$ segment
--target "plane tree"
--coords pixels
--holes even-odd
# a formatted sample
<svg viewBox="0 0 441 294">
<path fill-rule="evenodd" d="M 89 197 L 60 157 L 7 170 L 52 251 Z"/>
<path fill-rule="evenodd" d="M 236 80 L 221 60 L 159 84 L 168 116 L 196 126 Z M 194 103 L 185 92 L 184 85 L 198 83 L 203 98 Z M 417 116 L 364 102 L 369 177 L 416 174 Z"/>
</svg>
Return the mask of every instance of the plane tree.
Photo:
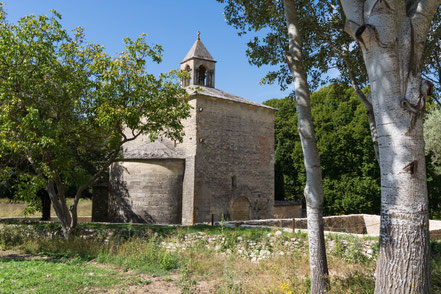
<svg viewBox="0 0 441 294">
<path fill-rule="evenodd" d="M 432 20 L 441 2 L 440 0 L 379 1 L 341 0 L 346 18 L 345 30 L 355 39 L 363 53 L 364 62 L 367 70 L 372 94 L 372 103 L 378 131 L 382 197 L 380 233 L 380 248 L 377 267 L 375 293 L 430 293 L 430 261 L 428 201 L 423 131 L 423 116 L 427 97 L 431 95 L 433 90 L 433 83 L 421 77 L 425 59 L 431 49 L 428 42 L 428 37 Z"/>
<path fill-rule="evenodd" d="M 423 72 L 432 79 L 440 66 L 432 52 L 438 51 L 440 30 L 436 17 L 432 23 L 440 4 L 440 0 L 414 0 L 404 1 L 382 0 L 300 1 L 295 1 L 304 55 L 302 66 L 309 72 L 312 85 L 333 67 L 337 68 L 341 74 L 340 78 L 353 84 L 356 90 L 369 83 L 371 94 L 360 98 L 367 107 L 371 125 L 371 133 L 381 172 L 382 199 L 381 210 L 380 252 L 377 270 L 376 293 L 428 293 L 430 284 L 428 217 L 428 204 L 422 119 L 426 102 L 433 91 L 433 83 L 422 77 Z M 259 66 L 264 64 L 281 65 L 279 72 L 270 72 L 264 81 L 278 81 L 282 86 L 292 81 L 289 64 L 284 64 L 285 55 L 289 50 L 289 35 L 284 34 L 283 11 L 279 0 L 258 0 L 251 4 L 247 1 L 224 0 L 227 4 L 225 11 L 227 21 L 240 30 L 240 34 L 265 29 L 264 38 L 255 37 L 249 44 L 248 55 L 252 63 Z M 431 55 L 432 74 L 423 71 Z M 345 38 L 343 34 L 343 22 L 346 31 L 352 39 Z M 242 6 L 252 6 L 252 10 L 246 10 Z"/>
<path fill-rule="evenodd" d="M 306 200 L 311 274 L 311 293 L 326 293 L 329 284 L 328 271 L 323 228 L 323 182 L 311 111 L 310 87 L 307 76 L 308 70 L 314 68 L 307 62 L 313 59 L 304 59 L 304 52 L 308 52 L 309 47 L 312 43 L 308 41 L 304 43 L 305 26 L 301 25 L 303 21 L 311 19 L 306 17 L 302 20 L 299 12 L 302 8 L 294 0 L 276 1 L 269 0 L 253 1 L 227 0 L 217 0 L 225 5 L 225 14 L 227 22 L 239 30 L 239 34 L 243 34 L 249 31 L 258 31 L 262 29 L 269 29 L 268 34 L 264 37 L 267 45 L 282 50 L 268 50 L 259 46 L 257 37 L 247 45 L 251 48 L 247 52 L 252 63 L 259 66 L 263 64 L 284 64 L 281 68 L 281 73 L 269 73 L 266 78 L 272 81 L 277 78 L 280 85 L 285 89 L 287 84 L 294 84 L 298 129 L 303 153 L 306 177 L 306 182 L 304 190 L 304 195 Z M 308 71 L 313 74 L 313 78 L 317 78 L 316 72 Z"/>
</svg>

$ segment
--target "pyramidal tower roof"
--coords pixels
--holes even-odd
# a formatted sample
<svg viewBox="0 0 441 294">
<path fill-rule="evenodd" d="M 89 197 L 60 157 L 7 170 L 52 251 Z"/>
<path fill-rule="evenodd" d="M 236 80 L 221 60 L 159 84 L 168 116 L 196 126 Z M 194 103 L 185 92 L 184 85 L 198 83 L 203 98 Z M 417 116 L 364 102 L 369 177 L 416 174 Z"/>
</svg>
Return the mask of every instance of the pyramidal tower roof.
<svg viewBox="0 0 441 294">
<path fill-rule="evenodd" d="M 216 62 L 209 52 L 208 51 L 200 39 L 200 32 L 198 32 L 197 37 L 197 39 L 181 63 L 181 64 L 191 59 L 201 59 Z"/>
</svg>

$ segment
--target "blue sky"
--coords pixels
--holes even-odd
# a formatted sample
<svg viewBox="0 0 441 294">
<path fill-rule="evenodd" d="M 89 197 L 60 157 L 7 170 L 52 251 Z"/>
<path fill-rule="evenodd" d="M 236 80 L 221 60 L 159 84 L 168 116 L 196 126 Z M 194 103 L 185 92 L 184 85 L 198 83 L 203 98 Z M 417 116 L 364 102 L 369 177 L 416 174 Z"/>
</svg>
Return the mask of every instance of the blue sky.
<svg viewBox="0 0 441 294">
<path fill-rule="evenodd" d="M 153 44 L 159 44 L 163 46 L 164 52 L 163 62 L 159 65 L 151 65 L 148 70 L 156 74 L 178 68 L 180 63 L 196 39 L 197 30 L 201 31 L 201 39 L 214 58 L 218 61 L 216 67 L 216 87 L 220 89 L 254 101 L 260 102 L 273 98 L 280 98 L 286 96 L 289 92 L 281 92 L 278 85 L 259 85 L 259 80 L 272 68 L 268 67 L 258 68 L 249 64 L 245 54 L 246 44 L 250 37 L 246 35 L 242 37 L 237 36 L 236 30 L 226 24 L 223 14 L 223 5 L 214 0 L 129 0 L 123 1 L 104 0 L 3 0 L 10 22 L 16 22 L 20 17 L 30 14 L 50 14 L 49 9 L 54 9 L 63 15 L 62 21 L 64 28 L 71 30 L 78 26 L 85 28 L 86 39 L 90 42 L 103 45 L 108 53 L 113 55 L 123 50 L 123 37 L 135 38 L 142 33 L 148 33 L 147 42 Z"/>
</svg>

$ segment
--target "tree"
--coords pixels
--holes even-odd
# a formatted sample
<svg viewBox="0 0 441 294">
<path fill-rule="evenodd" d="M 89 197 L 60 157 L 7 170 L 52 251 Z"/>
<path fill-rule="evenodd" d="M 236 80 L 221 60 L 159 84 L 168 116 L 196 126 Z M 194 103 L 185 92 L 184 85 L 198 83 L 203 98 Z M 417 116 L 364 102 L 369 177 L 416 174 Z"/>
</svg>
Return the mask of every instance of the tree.
<svg viewBox="0 0 441 294">
<path fill-rule="evenodd" d="M 340 84 L 332 84 L 312 94 L 312 109 L 323 173 L 325 197 L 324 207 L 325 213 L 329 215 L 356 213 L 374 213 L 378 214 L 380 205 L 380 175 L 371 139 L 370 126 L 364 105 L 360 100 L 358 94 L 350 87 Z"/>
<path fill-rule="evenodd" d="M 283 164 L 280 144 L 278 143 L 274 153 L 274 164 L 275 172 L 274 176 L 275 180 L 275 200 L 285 200 L 284 182 L 283 169 Z"/>
<path fill-rule="evenodd" d="M 352 87 L 342 84 L 334 83 L 311 94 L 311 108 L 323 176 L 324 196 L 324 215 L 338 215 L 354 213 L 362 213 L 379 214 L 380 208 L 380 175 L 379 168 L 372 146 L 368 120 L 365 108 Z M 305 171 L 302 161 L 302 152 L 297 128 L 295 107 L 295 103 L 291 96 L 281 99 L 272 99 L 264 102 L 264 104 L 278 109 L 275 115 L 275 128 L 276 146 L 278 146 L 284 168 L 285 187 L 288 192 L 288 196 L 300 192 L 305 183 Z"/>
<path fill-rule="evenodd" d="M 441 34 L 441 8 L 439 7 L 434 15 L 429 33 L 428 35 L 425 53 L 423 57 L 424 59 L 425 65 L 422 70 L 424 78 L 429 80 L 434 83 L 434 89 L 432 97 L 433 97 L 438 107 L 441 107 L 441 44 L 440 40 Z"/>
<path fill-rule="evenodd" d="M 269 22 L 269 19 L 276 18 L 280 21 L 275 23 L 285 30 L 285 39 L 288 45 L 283 55 L 275 58 L 283 58 L 287 64 L 294 85 L 299 134 L 304 157 L 304 162 L 306 174 L 306 184 L 304 190 L 304 195 L 306 199 L 307 210 L 308 236 L 310 256 L 311 288 L 311 293 L 326 293 L 328 286 L 328 271 L 324 239 L 323 222 L 323 185 L 320 164 L 312 119 L 310 103 L 310 92 L 307 78 L 306 67 L 303 60 L 303 52 L 302 37 L 299 31 L 298 13 L 295 0 L 284 0 L 282 5 L 278 0 L 273 6 L 273 1 L 248 2 L 231 0 L 227 1 L 226 12 L 227 18 L 234 25 L 243 30 L 247 25 L 251 28 L 257 30 Z M 237 20 L 227 15 L 239 15 Z M 223 3 L 225 0 L 217 0 Z"/>
<path fill-rule="evenodd" d="M 323 1 L 311 1 L 295 0 L 299 20 L 300 32 L 303 42 L 304 64 L 307 71 L 311 88 L 315 89 L 330 82 L 343 82 L 351 85 L 359 98 L 366 108 L 370 126 L 371 139 L 377 160 L 378 160 L 378 143 L 375 119 L 369 97 L 362 90 L 367 84 L 367 76 L 366 71 L 362 64 L 362 57 L 360 48 L 352 45 L 352 39 L 342 31 L 345 21 L 341 6 L 337 0 Z M 279 65 L 279 70 L 270 72 L 262 79 L 261 83 L 272 83 L 277 81 L 283 90 L 292 82 L 292 77 L 289 73 L 289 69 L 283 58 L 287 49 L 288 39 L 285 26 L 282 7 L 271 0 L 260 1 L 255 4 L 253 9 L 249 9 L 250 14 L 240 9 L 236 2 L 244 2 L 229 0 L 225 10 L 225 15 L 228 23 L 240 30 L 239 36 L 253 30 L 258 31 L 266 28 L 267 32 L 263 37 L 255 36 L 248 44 L 247 55 L 251 64 L 259 66 L 266 64 Z M 336 69 L 341 73 L 337 76 L 332 72 L 328 76 L 328 72 Z M 259 6 L 262 10 L 259 14 Z M 260 15 L 257 20 L 256 15 Z"/>
<path fill-rule="evenodd" d="M 441 159 L 440 155 L 441 151 L 441 134 L 440 130 L 441 124 L 441 109 L 437 107 L 433 106 L 428 112 L 425 118 L 424 125 L 424 137 L 426 145 L 427 178 L 427 182 L 429 194 L 429 201 L 430 217 L 432 218 L 441 219 L 441 213 Z"/>
<path fill-rule="evenodd" d="M 360 46 L 368 74 L 372 93 L 372 103 L 378 131 L 382 194 L 379 256 L 377 265 L 375 293 L 430 293 L 430 260 L 428 204 L 422 116 L 427 97 L 431 95 L 433 84 L 425 80 L 421 76 L 425 56 L 430 48 L 425 46 L 432 19 L 441 1 L 437 0 L 392 1 L 366 0 L 342 0 L 341 3 L 347 20 L 345 29 Z"/>
<path fill-rule="evenodd" d="M 432 164 L 434 165 L 436 173 L 441 175 L 441 130 L 440 132 L 441 124 L 441 108 L 433 107 L 428 113 L 425 119 L 424 124 L 424 137 L 426 145 L 426 152 L 431 158 Z"/>
<path fill-rule="evenodd" d="M 189 106 L 185 99 L 186 94 L 177 81 L 182 75 L 174 71 L 155 77 L 146 71 L 147 58 L 160 63 L 162 49 L 159 45 L 151 46 L 146 44 L 144 34 L 135 40 L 125 39 L 125 50 L 115 58 L 108 57 L 102 46 L 86 43 L 82 28 L 77 28 L 72 38 L 58 23 L 61 16 L 53 10 L 51 16 L 26 16 L 13 25 L 7 22 L 5 11 L 1 6 L 0 13 L 0 105 L 0 156 L 12 155 L 26 161 L 31 168 L 20 173 L 16 192 L 22 195 L 35 195 L 42 187 L 48 192 L 55 211 L 61 223 L 64 236 L 68 237 L 77 227 L 77 207 L 79 199 L 85 190 L 105 173 L 110 165 L 119 158 L 122 144 L 148 133 L 153 140 L 160 135 L 176 140 L 181 140 L 183 127 L 180 120 L 189 116 Z M 69 209 L 66 202 L 66 196 L 74 196 L 73 204 Z M 67 195 L 67 186 L 77 187 L 73 195 Z"/>
<path fill-rule="evenodd" d="M 262 103 L 278 110 L 275 114 L 275 143 L 277 147 L 275 153 L 275 159 L 276 157 L 276 151 L 280 157 L 281 165 L 283 167 L 282 171 L 285 200 L 303 200 L 301 196 L 303 187 L 305 186 L 305 176 L 302 151 L 297 124 L 297 114 L 294 100 L 292 96 L 289 96 L 283 99 L 274 99 L 268 100 Z"/>
<path fill-rule="evenodd" d="M 322 174 L 312 118 L 310 102 L 310 92 L 307 80 L 307 76 L 302 57 L 302 40 L 299 31 L 296 6 L 293 0 L 284 0 L 284 10 L 287 26 L 287 31 L 289 38 L 289 48 L 285 56 L 289 68 L 293 78 L 295 92 L 298 127 L 304 158 L 304 162 L 306 174 L 306 183 L 304 191 L 304 195 L 306 199 L 307 211 L 308 241 L 310 254 L 311 288 L 311 293 L 323 293 L 327 292 L 329 280 L 324 235 L 323 212 L 323 187 Z"/>
</svg>

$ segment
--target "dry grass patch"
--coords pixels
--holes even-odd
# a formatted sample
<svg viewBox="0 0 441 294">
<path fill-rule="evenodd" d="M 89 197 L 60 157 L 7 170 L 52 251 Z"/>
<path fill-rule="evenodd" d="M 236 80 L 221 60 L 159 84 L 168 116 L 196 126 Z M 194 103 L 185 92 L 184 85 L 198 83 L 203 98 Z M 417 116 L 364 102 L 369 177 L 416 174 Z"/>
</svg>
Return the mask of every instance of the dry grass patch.
<svg viewBox="0 0 441 294">
<path fill-rule="evenodd" d="M 12 201 L 8 199 L 0 199 L 0 217 L 25 217 L 25 211 L 27 204 L 23 202 L 19 201 Z M 91 216 L 92 212 L 92 200 L 88 199 L 81 199 L 78 205 L 78 216 Z M 33 214 L 29 214 L 26 216 L 33 217 L 40 217 L 42 212 L 37 212 Z M 68 206 L 72 205 L 73 199 L 67 199 Z M 51 206 L 51 215 L 56 216 L 54 209 Z"/>
</svg>

